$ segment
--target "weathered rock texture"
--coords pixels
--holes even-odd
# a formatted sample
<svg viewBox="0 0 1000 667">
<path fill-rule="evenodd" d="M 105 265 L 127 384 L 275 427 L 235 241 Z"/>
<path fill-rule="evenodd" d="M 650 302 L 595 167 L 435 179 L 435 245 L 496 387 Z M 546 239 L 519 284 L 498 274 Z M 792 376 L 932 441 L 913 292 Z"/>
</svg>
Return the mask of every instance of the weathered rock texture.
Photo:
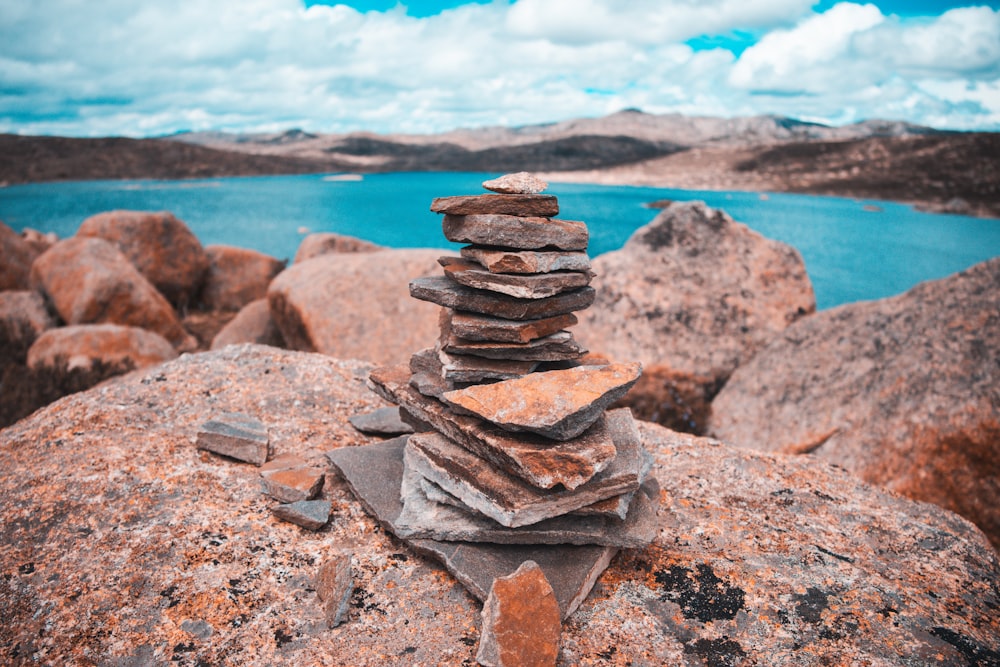
<svg viewBox="0 0 1000 667">
<path fill-rule="evenodd" d="M 114 244 L 157 289 L 174 305 L 183 308 L 193 301 L 209 266 L 208 256 L 201 244 L 186 224 L 167 211 L 155 212 L 117 210 L 97 214 L 83 221 L 76 233 L 78 237 L 99 237 Z"/>
<path fill-rule="evenodd" d="M 408 360 L 410 353 L 432 343 L 438 336 L 438 307 L 410 299 L 407 286 L 410 279 L 439 273 L 439 250 L 409 249 L 368 253 L 325 255 L 291 266 L 274 280 L 268 292 L 271 314 L 289 347 L 294 349 L 318 352 L 341 358 L 358 358 L 380 363 L 399 363 Z"/>
<path fill-rule="evenodd" d="M 386 249 L 376 244 L 353 237 L 330 232 L 311 233 L 303 239 L 297 250 L 293 263 L 299 263 L 321 255 L 341 253 L 374 252 Z"/>
<path fill-rule="evenodd" d="M 238 311 L 251 302 L 266 297 L 269 282 L 285 268 L 285 262 L 255 250 L 224 245 L 209 245 L 205 249 L 209 259 L 209 266 L 201 292 L 200 299 L 202 307 L 209 310 L 225 310 Z"/>
<path fill-rule="evenodd" d="M 284 340 L 279 329 L 271 317 L 267 299 L 263 298 L 251 302 L 242 308 L 237 315 L 224 326 L 212 340 L 210 349 L 218 349 L 232 344 L 253 343 L 269 345 L 277 347 L 284 347 Z"/>
<path fill-rule="evenodd" d="M 0 220 L 0 291 L 11 290 L 24 290 L 30 287 L 30 272 L 32 263 L 38 254 L 20 235 Z"/>
<path fill-rule="evenodd" d="M 43 299 L 38 292 L 22 290 L 0 291 L 0 365 L 9 362 L 24 363 L 30 347 L 41 334 L 55 324 L 47 310 Z"/>
<path fill-rule="evenodd" d="M 561 626 L 558 606 L 551 586 L 536 563 L 528 560 L 513 574 L 495 580 L 482 612 L 483 626 L 477 657 L 479 664 L 490 667 L 542 667 L 556 664 Z"/>
<path fill-rule="evenodd" d="M 217 413 L 261 409 L 276 449 L 321 464 L 325 450 L 368 442 L 346 419 L 383 404 L 364 388 L 367 366 L 260 346 L 239 346 L 178 359 L 66 398 L 0 432 L 0 535 L 0 645 L 5 662 L 88 665 L 127 664 L 359 665 L 473 664 L 479 633 L 479 603 L 438 566 L 384 533 L 341 482 L 332 479 L 323 495 L 334 504 L 329 525 L 315 534 L 273 518 L 256 467 L 226 462 L 193 447 L 198 426 Z M 564 624 L 559 664 L 822 664 L 989 664 L 1000 656 L 1000 565 L 981 532 L 957 515 L 868 486 L 844 472 L 810 459 L 761 454 L 645 426 L 645 444 L 656 457 L 655 475 L 662 489 L 659 538 L 649 549 L 619 554 L 580 609 Z M 332 553 L 352 552 L 354 584 L 349 622 L 331 630 L 314 588 L 316 570 Z"/>
<path fill-rule="evenodd" d="M 950 508 L 974 522 L 1000 547 L 1000 364 L 1000 257 L 945 279 L 924 283 L 895 298 L 848 305 L 816 314 L 790 327 L 782 336 L 736 372 L 712 405 L 711 428 L 718 436 L 739 445 L 789 453 L 805 453 L 842 466 L 868 480 L 917 499 Z"/>
<path fill-rule="evenodd" d="M 696 202 L 671 204 L 650 223 L 636 231 L 622 249 L 593 259 L 597 297 L 592 308 L 581 314 L 576 336 L 586 348 L 618 361 L 640 360 L 650 379 L 635 388 L 640 393 L 656 392 L 651 380 L 676 373 L 685 379 L 694 376 L 712 378 L 708 384 L 713 394 L 738 365 L 747 360 L 795 320 L 815 310 L 815 297 L 801 258 L 794 248 L 765 238 L 721 212 Z M 664 395 L 662 403 L 666 404 L 671 397 Z"/>
<path fill-rule="evenodd" d="M 141 328 L 111 324 L 75 325 L 50 329 L 41 334 L 28 351 L 27 365 L 35 370 L 45 367 L 54 372 L 65 372 L 72 368 L 90 368 L 96 365 L 116 366 L 122 368 L 121 372 L 155 365 L 176 358 L 177 353 L 168 341 L 158 334 Z"/>
<path fill-rule="evenodd" d="M 180 349 L 193 348 L 196 344 L 183 328 L 173 308 L 162 295 L 133 265 L 120 251 L 108 242 L 98 238 L 75 237 L 61 241 L 37 258 L 31 269 L 32 281 L 43 289 L 62 319 L 68 324 L 112 323 L 139 327 L 156 332 Z"/>
</svg>

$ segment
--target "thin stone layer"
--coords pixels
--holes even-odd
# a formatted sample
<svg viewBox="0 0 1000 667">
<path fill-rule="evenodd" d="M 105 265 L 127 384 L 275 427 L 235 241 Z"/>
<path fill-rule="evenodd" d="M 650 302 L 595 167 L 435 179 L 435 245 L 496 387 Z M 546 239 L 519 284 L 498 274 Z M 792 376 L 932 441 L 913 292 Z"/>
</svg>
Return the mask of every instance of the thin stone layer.
<svg viewBox="0 0 1000 667">
<path fill-rule="evenodd" d="M 487 270 L 480 264 L 471 260 L 452 257 L 441 257 L 438 262 L 444 267 L 445 275 L 458 283 L 470 287 L 492 291 L 524 299 L 534 299 L 547 297 L 590 284 L 594 273 L 579 271 L 561 271 L 532 274 L 513 274 L 493 273 Z"/>
<path fill-rule="evenodd" d="M 559 331 L 550 335 L 535 339 L 525 343 L 510 343 L 466 340 L 456 336 L 450 336 L 442 339 L 441 344 L 442 350 L 451 355 L 469 355 L 489 359 L 515 361 L 564 361 L 580 359 L 587 351 L 579 345 L 569 331 Z"/>
<path fill-rule="evenodd" d="M 450 309 L 442 309 L 442 332 L 447 332 L 470 341 L 485 341 L 515 343 L 526 343 L 571 327 L 577 323 L 577 317 L 571 313 L 536 320 L 516 321 L 472 313 L 454 311 Z"/>
<path fill-rule="evenodd" d="M 586 251 L 589 240 L 589 232 L 584 222 L 564 220 L 533 216 L 491 214 L 487 215 L 445 215 L 442 225 L 444 235 L 449 241 L 488 246 L 496 246 L 518 250 L 553 249 L 567 251 Z"/>
<path fill-rule="evenodd" d="M 581 251 L 558 251 L 516 250 L 473 245 L 464 247 L 460 250 L 461 256 L 475 261 L 482 265 L 490 272 L 508 274 L 524 274 L 545 273 L 555 271 L 591 271 L 591 262 L 586 253 Z"/>
<path fill-rule="evenodd" d="M 575 440 L 560 443 L 532 434 L 512 434 L 475 417 L 455 414 L 439 401 L 422 394 L 409 384 L 410 376 L 405 366 L 377 368 L 369 376 L 373 389 L 384 398 L 400 405 L 405 419 L 407 414 L 459 443 L 469 451 L 538 488 L 551 488 L 560 484 L 569 489 L 574 489 L 588 482 L 618 458 L 615 443 L 605 419 L 599 419 L 590 429 Z"/>
<path fill-rule="evenodd" d="M 498 214 L 520 216 L 554 216 L 560 212 L 556 196 L 535 194 L 487 194 L 484 195 L 439 197 L 433 200 L 430 208 L 432 212 L 458 215 L 485 214 Z"/>
<path fill-rule="evenodd" d="M 512 320 L 533 320 L 565 314 L 586 309 L 593 303 L 596 295 L 594 289 L 588 286 L 540 299 L 522 299 L 459 285 L 445 276 L 429 276 L 415 279 L 410 282 L 410 294 L 414 298 L 457 310 L 467 311 Z"/>
</svg>

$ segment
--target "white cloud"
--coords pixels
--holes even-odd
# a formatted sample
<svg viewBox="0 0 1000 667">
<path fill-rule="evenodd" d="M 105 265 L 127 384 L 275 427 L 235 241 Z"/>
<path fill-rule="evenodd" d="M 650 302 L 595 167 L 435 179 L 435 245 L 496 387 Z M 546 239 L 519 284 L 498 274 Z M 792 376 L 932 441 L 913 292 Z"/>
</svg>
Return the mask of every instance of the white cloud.
<svg viewBox="0 0 1000 667">
<path fill-rule="evenodd" d="M 497 0 L 487 5 L 470 4 L 419 20 L 402 10 L 361 13 L 343 5 L 305 7 L 295 0 L 235 0 L 159 2 L 39 0 L 31 3 L 0 3 L 0 131 L 81 135 L 165 133 L 182 129 L 273 130 L 295 126 L 322 131 L 370 130 L 420 132 L 489 124 L 521 124 L 608 113 L 626 107 L 709 115 L 783 114 L 838 123 L 878 116 L 953 127 L 1000 127 L 1000 13 L 984 8 L 956 9 L 930 21 L 884 16 L 875 6 L 843 3 L 819 15 L 808 10 L 813 0 L 640 0 L 623 4 L 604 0 Z M 756 30 L 764 36 L 738 58 L 726 49 L 696 51 L 682 42 L 692 37 L 730 33 L 735 30 Z"/>
</svg>

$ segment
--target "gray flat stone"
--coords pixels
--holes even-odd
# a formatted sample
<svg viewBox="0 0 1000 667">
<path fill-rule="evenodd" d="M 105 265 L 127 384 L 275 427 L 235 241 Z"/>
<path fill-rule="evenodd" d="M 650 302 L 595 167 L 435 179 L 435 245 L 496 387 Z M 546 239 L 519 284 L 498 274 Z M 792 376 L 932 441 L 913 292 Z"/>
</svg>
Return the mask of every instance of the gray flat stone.
<svg viewBox="0 0 1000 667">
<path fill-rule="evenodd" d="M 346 553 L 337 553 L 321 565 L 316 577 L 315 586 L 318 597 L 323 603 L 327 627 L 332 628 L 338 626 L 347 619 L 350 601 L 353 591 L 354 585 L 351 567 L 351 556 Z"/>
<path fill-rule="evenodd" d="M 452 257 L 442 257 L 438 261 L 444 268 L 445 275 L 460 284 L 479 289 L 487 290 L 525 299 L 535 299 L 547 297 L 590 284 L 594 274 L 590 272 L 576 271 L 557 271 L 548 273 L 526 274 L 514 274 L 492 273 L 475 261 Z"/>
<path fill-rule="evenodd" d="M 487 459 L 500 468 L 538 488 L 551 488 L 560 484 L 569 489 L 574 489 L 586 483 L 617 459 L 615 444 L 605 419 L 599 419 L 588 431 L 572 441 L 558 442 L 528 433 L 510 433 L 478 418 L 454 413 L 438 400 L 421 394 L 409 384 L 409 374 L 405 366 L 377 368 L 370 375 L 372 387 L 381 396 L 400 405 L 405 419 L 415 418 L 418 422 L 428 424 L 477 455 Z"/>
<path fill-rule="evenodd" d="M 630 548 L 644 547 L 651 543 L 657 534 L 656 510 L 658 503 L 659 487 L 654 477 L 648 478 L 636 494 L 624 521 L 603 516 L 562 515 L 523 527 L 507 528 L 480 513 L 463 509 L 451 501 L 435 502 L 428 497 L 421 482 L 426 479 L 408 465 L 408 454 L 404 452 L 404 469 L 401 490 L 403 509 L 396 523 L 398 536 L 408 538 L 425 538 L 446 541 L 485 542 L 499 544 L 592 544 Z"/>
<path fill-rule="evenodd" d="M 569 251 L 586 251 L 589 240 L 589 232 L 585 223 L 578 221 L 561 220 L 539 216 L 524 217 L 517 215 L 445 215 L 441 228 L 446 238 L 454 242 L 488 246 L 497 246 L 517 250 L 555 249 Z"/>
<path fill-rule="evenodd" d="M 276 517 L 310 530 L 319 530 L 328 522 L 332 506 L 330 500 L 307 500 L 278 505 L 272 508 L 272 512 Z"/>
<path fill-rule="evenodd" d="M 259 466 L 266 462 L 269 452 L 269 436 L 266 428 L 260 420 L 242 413 L 225 413 L 206 422 L 199 428 L 196 439 L 196 447 Z"/>
<path fill-rule="evenodd" d="M 518 343 L 523 343 L 567 329 L 577 323 L 577 317 L 571 313 L 535 320 L 517 321 L 466 312 L 460 312 L 445 308 L 442 312 L 442 334 L 446 331 L 458 337 L 473 341 L 484 341 Z"/>
<path fill-rule="evenodd" d="M 587 254 L 581 251 L 569 251 L 513 250 L 484 246 L 472 245 L 461 248 L 460 252 L 462 256 L 477 262 L 493 273 L 520 274 L 546 273 L 553 271 L 591 271 L 591 262 Z"/>
<path fill-rule="evenodd" d="M 441 343 L 443 351 L 451 355 L 470 355 L 487 359 L 515 361 L 564 361 L 578 359 L 586 354 L 587 350 L 579 346 L 572 333 L 564 330 L 524 343 L 511 343 L 467 340 L 454 336 L 442 339 Z"/>
<path fill-rule="evenodd" d="M 432 432 L 410 436 L 406 450 L 407 464 L 473 509 L 510 528 L 529 525 L 564 514 L 607 498 L 636 490 L 651 466 L 651 457 L 642 447 L 636 427 L 627 409 L 610 412 L 608 418 L 618 455 L 606 469 L 575 489 L 541 489 L 513 476 L 438 433 Z"/>
<path fill-rule="evenodd" d="M 349 418 L 349 422 L 358 430 L 366 434 L 395 436 L 414 432 L 412 427 L 401 420 L 397 406 L 379 408 L 371 413 L 356 415 Z"/>
<path fill-rule="evenodd" d="M 473 595 L 481 601 L 486 599 L 494 579 L 514 573 L 525 561 L 533 560 L 541 567 L 554 591 L 563 620 L 568 618 L 583 602 L 618 550 L 614 547 L 559 545 L 495 545 L 484 543 L 445 542 L 423 539 L 404 540 L 417 551 L 437 560 Z M 365 508 L 388 530 L 395 533 L 395 522 L 402 510 L 400 493 L 403 465 L 403 448 L 408 436 L 401 437 L 362 447 L 345 447 L 327 453 L 327 457 Z"/>
<path fill-rule="evenodd" d="M 543 192 L 548 186 L 547 182 L 528 172 L 523 171 L 504 175 L 495 179 L 485 181 L 481 184 L 485 189 L 502 194 L 537 194 Z"/>
<path fill-rule="evenodd" d="M 529 194 L 488 194 L 471 196 L 455 196 L 435 198 L 429 209 L 434 212 L 457 215 L 482 214 L 502 214 L 518 216 L 549 216 L 558 215 L 559 209 L 557 197 L 551 195 Z"/>
<path fill-rule="evenodd" d="M 412 297 L 457 310 L 473 312 L 513 320 L 533 320 L 551 317 L 585 309 L 593 303 L 596 294 L 593 288 L 588 286 L 539 299 L 522 299 L 484 290 L 480 290 L 457 284 L 445 276 L 428 276 L 412 280 L 409 286 Z"/>
</svg>

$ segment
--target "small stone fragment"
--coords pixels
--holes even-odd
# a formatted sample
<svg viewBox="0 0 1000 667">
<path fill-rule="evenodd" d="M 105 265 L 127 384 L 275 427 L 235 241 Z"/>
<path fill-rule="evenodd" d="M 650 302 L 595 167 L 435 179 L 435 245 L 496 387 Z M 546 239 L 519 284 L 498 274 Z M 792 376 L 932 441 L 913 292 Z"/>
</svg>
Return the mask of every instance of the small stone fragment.
<svg viewBox="0 0 1000 667">
<path fill-rule="evenodd" d="M 278 518 L 295 524 L 310 530 L 320 530 L 328 521 L 332 507 L 331 500 L 307 500 L 278 505 L 272 509 L 273 514 Z"/>
<path fill-rule="evenodd" d="M 543 192 L 548 186 L 547 182 L 528 172 L 521 171 L 515 173 L 507 174 L 495 179 L 485 181 L 481 184 L 485 189 L 502 194 L 537 194 Z"/>
<path fill-rule="evenodd" d="M 487 270 L 480 264 L 471 260 L 453 257 L 443 257 L 438 260 L 448 277 L 461 284 L 478 289 L 483 289 L 525 299 L 534 299 L 547 297 L 590 284 L 593 276 L 592 272 L 572 271 L 561 271 L 533 274 L 511 274 L 493 273 Z"/>
<path fill-rule="evenodd" d="M 564 251 L 512 250 L 471 245 L 463 247 L 460 252 L 462 256 L 480 263 L 489 271 L 494 273 L 523 274 L 544 273 L 554 271 L 591 271 L 591 263 L 586 253 L 581 251 Z"/>
<path fill-rule="evenodd" d="M 261 471 L 265 494 L 282 503 L 290 503 L 317 498 L 322 490 L 325 479 L 325 471 L 321 468 L 301 466 L 286 469 Z"/>
<path fill-rule="evenodd" d="M 620 398 L 635 384 L 641 373 L 641 365 L 636 363 L 601 366 L 582 366 L 568 369 L 534 373 L 520 378 L 448 392 L 442 395 L 442 400 L 455 409 L 476 415 L 502 428 L 513 431 L 527 431 L 558 440 L 567 440 L 575 437 L 591 426 L 609 405 Z"/>
<path fill-rule="evenodd" d="M 427 276 L 411 280 L 409 287 L 412 297 L 457 310 L 468 311 L 501 318 L 520 321 L 546 318 L 586 309 L 594 302 L 596 294 L 592 287 L 583 287 L 540 299 L 521 299 L 489 291 L 476 289 L 460 285 L 445 276 Z"/>
<path fill-rule="evenodd" d="M 554 667 L 558 656 L 561 628 L 559 608 L 552 588 L 539 566 L 534 561 L 526 561 L 511 575 L 495 579 L 482 611 L 482 630 L 476 660 L 485 667 Z"/>
<path fill-rule="evenodd" d="M 584 222 L 553 219 L 537 216 L 523 217 L 515 215 L 484 214 L 480 215 L 446 215 L 443 220 L 442 229 L 446 238 L 455 242 L 509 248 L 519 250 L 532 250 L 551 248 L 567 251 L 585 251 L 588 245 L 590 235 Z"/>
<path fill-rule="evenodd" d="M 457 215 L 484 214 L 496 214 L 520 216 L 553 216 L 559 213 L 558 199 L 554 196 L 537 194 L 493 194 L 489 195 L 440 197 L 433 200 L 430 208 L 433 212 Z"/>
<path fill-rule="evenodd" d="M 318 597 L 324 604 L 327 626 L 332 629 L 347 620 L 349 605 L 354 586 L 351 568 L 351 556 L 346 553 L 338 553 L 321 565 L 317 574 L 315 584 Z"/>
<path fill-rule="evenodd" d="M 266 428 L 262 422 L 255 418 L 241 413 L 225 413 L 204 423 L 200 428 L 197 435 L 197 448 L 209 451 L 259 466 L 266 462 L 269 452 L 269 436 Z"/>
<path fill-rule="evenodd" d="M 366 434 L 395 436 L 414 432 L 413 428 L 401 420 L 398 406 L 380 408 L 370 413 L 355 415 L 349 418 L 349 422 L 359 431 Z"/>
<path fill-rule="evenodd" d="M 571 313 L 536 320 L 516 321 L 472 313 L 453 311 L 449 309 L 442 309 L 441 327 L 443 332 L 447 330 L 457 336 L 468 340 L 519 343 L 526 343 L 532 340 L 546 336 L 575 325 L 578 321 L 576 316 Z"/>
</svg>

